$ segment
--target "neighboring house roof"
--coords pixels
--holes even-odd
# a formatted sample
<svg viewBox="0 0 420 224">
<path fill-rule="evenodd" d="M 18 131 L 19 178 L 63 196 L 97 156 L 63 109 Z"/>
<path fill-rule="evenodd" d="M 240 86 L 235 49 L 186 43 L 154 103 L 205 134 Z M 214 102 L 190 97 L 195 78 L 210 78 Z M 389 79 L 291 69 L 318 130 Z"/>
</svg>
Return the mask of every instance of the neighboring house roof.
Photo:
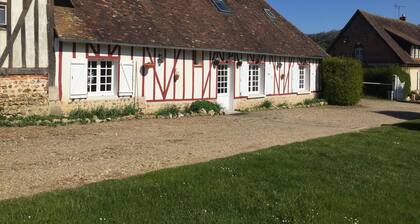
<svg viewBox="0 0 420 224">
<path fill-rule="evenodd" d="M 62 41 L 75 41 L 105 43 L 126 44 L 155 47 L 165 47 L 191 49 L 214 50 L 277 55 L 282 56 L 305 57 L 318 58 L 328 56 L 326 52 L 274 10 L 265 0 L 225 0 L 231 9 L 231 13 L 225 14 L 218 12 L 211 0 L 88 0 L 72 0 L 73 7 L 67 7 L 55 6 L 55 28 L 56 34 Z M 263 10 L 267 8 L 271 9 L 276 19 L 269 18 Z"/>
<path fill-rule="evenodd" d="M 410 54 L 403 49 L 391 35 L 392 34 L 397 36 L 414 45 L 420 46 L 420 26 L 410 23 L 406 21 L 402 21 L 398 19 L 392 19 L 372 14 L 364 11 L 358 10 L 354 16 L 360 15 L 364 17 L 367 21 L 374 29 L 386 43 L 395 53 L 401 60 L 405 64 L 420 64 L 420 61 L 413 59 Z M 344 32 L 346 28 L 342 30 Z M 350 21 L 348 25 L 352 22 Z"/>
</svg>

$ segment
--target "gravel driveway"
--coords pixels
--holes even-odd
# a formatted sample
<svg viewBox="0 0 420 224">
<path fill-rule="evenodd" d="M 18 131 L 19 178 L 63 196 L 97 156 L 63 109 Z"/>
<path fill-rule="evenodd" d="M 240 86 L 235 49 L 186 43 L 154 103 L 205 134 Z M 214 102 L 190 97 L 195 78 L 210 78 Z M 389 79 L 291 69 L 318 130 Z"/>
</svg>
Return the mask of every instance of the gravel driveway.
<svg viewBox="0 0 420 224">
<path fill-rule="evenodd" d="M 374 100 L 365 100 L 357 107 L 335 107 L 331 106 L 312 108 L 258 112 L 241 115 L 214 117 L 199 117 L 174 120 L 141 120 L 85 125 L 74 125 L 63 127 L 0 128 L 0 200 L 31 195 L 41 192 L 72 187 L 108 179 L 122 178 L 164 168 L 196 163 L 256 150 L 272 146 L 369 128 L 416 118 L 420 120 L 420 105 Z"/>
</svg>

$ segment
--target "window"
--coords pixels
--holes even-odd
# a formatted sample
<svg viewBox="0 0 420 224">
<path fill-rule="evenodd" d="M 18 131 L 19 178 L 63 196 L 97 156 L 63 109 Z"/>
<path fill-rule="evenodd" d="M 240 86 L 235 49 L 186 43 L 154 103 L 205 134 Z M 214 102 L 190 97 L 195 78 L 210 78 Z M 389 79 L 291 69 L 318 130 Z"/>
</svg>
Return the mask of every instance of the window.
<svg viewBox="0 0 420 224">
<path fill-rule="evenodd" d="M 213 3 L 219 12 L 226 13 L 230 13 L 231 11 L 231 10 L 227 5 L 224 0 L 212 0 Z"/>
<path fill-rule="evenodd" d="M 227 94 L 228 92 L 228 65 L 219 65 L 218 68 L 217 78 L 218 82 L 218 94 Z"/>
<path fill-rule="evenodd" d="M 305 90 L 305 67 L 303 66 L 299 66 L 299 89 L 303 90 L 304 88 Z"/>
<path fill-rule="evenodd" d="M 354 51 L 354 55 L 357 60 L 362 61 L 363 61 L 364 55 L 364 51 L 363 47 L 358 46 L 360 47 L 356 47 Z"/>
<path fill-rule="evenodd" d="M 413 58 L 420 59 L 420 46 L 414 46 L 413 45 L 411 54 Z"/>
<path fill-rule="evenodd" d="M 113 93 L 114 73 L 114 63 L 111 61 L 89 61 L 88 64 L 88 93 L 94 95 L 111 94 Z"/>
<path fill-rule="evenodd" d="M 7 24 L 7 12 L 6 5 L 0 3 L 0 26 L 6 26 Z"/>
<path fill-rule="evenodd" d="M 274 14 L 271 10 L 266 8 L 267 9 L 264 9 L 265 12 L 269 18 L 274 20 L 275 18 L 276 20 L 276 16 Z"/>
<path fill-rule="evenodd" d="M 248 88 L 249 93 L 259 93 L 260 87 L 259 88 L 260 82 L 260 72 L 259 65 L 249 65 L 249 90 Z"/>
</svg>

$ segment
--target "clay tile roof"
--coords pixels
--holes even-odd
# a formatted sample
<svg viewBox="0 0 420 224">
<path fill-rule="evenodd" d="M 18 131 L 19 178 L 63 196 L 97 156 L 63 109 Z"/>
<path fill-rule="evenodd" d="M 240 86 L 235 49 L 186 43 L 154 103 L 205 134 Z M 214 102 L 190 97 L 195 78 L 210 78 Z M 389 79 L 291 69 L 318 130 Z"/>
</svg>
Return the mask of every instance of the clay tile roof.
<svg viewBox="0 0 420 224">
<path fill-rule="evenodd" d="M 279 14 L 264 0 L 225 0 L 233 12 L 226 14 L 218 12 L 210 0 L 88 0 L 72 0 L 73 7 L 55 6 L 55 28 L 57 36 L 64 41 L 75 41 L 137 45 L 155 47 L 165 47 L 257 53 L 301 57 L 324 57 L 328 54 Z M 265 7 L 271 9 L 277 19 L 270 19 L 264 11 Z"/>
<path fill-rule="evenodd" d="M 392 38 L 391 34 L 395 35 L 414 45 L 420 46 L 420 26 L 404 21 L 396 19 L 392 19 L 376 15 L 363 11 L 359 11 L 359 13 L 366 18 L 366 19 L 371 25 L 400 58 L 405 64 L 418 64 L 419 62 L 415 60 Z"/>
</svg>

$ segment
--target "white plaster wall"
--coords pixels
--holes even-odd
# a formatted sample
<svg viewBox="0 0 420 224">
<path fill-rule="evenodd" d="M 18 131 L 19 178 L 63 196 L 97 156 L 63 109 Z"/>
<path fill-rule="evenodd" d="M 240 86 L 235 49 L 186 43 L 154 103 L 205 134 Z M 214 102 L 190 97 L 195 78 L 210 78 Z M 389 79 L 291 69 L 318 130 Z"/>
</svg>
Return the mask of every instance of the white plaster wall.
<svg viewBox="0 0 420 224">
<path fill-rule="evenodd" d="M 48 35 L 47 6 L 48 0 L 39 0 L 39 6 L 38 10 L 39 18 L 39 41 L 38 45 L 39 51 L 39 68 L 48 68 L 49 64 L 48 53 Z M 25 53 L 26 65 L 27 68 L 35 68 L 35 44 L 34 9 L 35 1 L 33 1 L 24 19 L 26 28 L 25 27 L 26 36 L 26 49 Z M 19 32 L 13 44 L 13 68 L 23 68 L 22 58 L 23 60 L 22 47 L 22 32 Z M 23 0 L 14 0 L 10 2 L 12 11 L 6 13 L 11 13 L 11 24 L 8 24 L 11 28 L 13 32 L 21 15 L 23 8 Z M 6 29 L 0 27 L 0 53 L 4 52 L 7 42 L 7 34 Z M 2 67 L 6 68 L 9 64 L 9 60 L 8 57 Z M 7 2 L 4 0 L 0 0 L 0 2 Z"/>
<path fill-rule="evenodd" d="M 192 56 L 192 51 L 188 50 L 181 50 L 166 49 L 166 60 L 165 57 L 165 49 L 154 49 L 144 50 L 140 47 L 121 46 L 121 50 L 120 61 L 133 61 L 135 66 L 134 71 L 134 96 L 149 103 L 172 102 L 190 102 L 194 100 L 217 100 L 217 69 L 212 65 L 212 61 L 210 57 L 210 52 L 205 52 L 202 66 L 198 67 L 193 65 Z M 279 96 L 292 95 L 292 77 L 298 77 L 297 69 L 298 65 L 296 60 L 286 58 L 268 59 L 268 56 L 265 63 L 265 70 L 273 72 L 273 64 L 274 62 L 278 77 L 285 74 L 285 79 L 280 79 L 280 92 L 275 92 L 267 95 Z M 62 102 L 70 102 L 70 66 L 74 55 L 76 59 L 86 59 L 86 44 L 79 44 L 74 45 L 76 50 L 73 54 L 73 43 L 63 43 L 61 79 L 62 97 Z M 234 83 L 234 97 L 239 99 L 247 96 L 241 96 L 240 85 L 241 77 L 248 76 L 248 64 L 246 60 L 246 56 L 242 55 L 243 65 L 238 67 L 232 64 Z M 156 59 L 160 53 L 165 63 L 160 64 L 156 63 L 156 78 L 153 69 L 147 69 L 145 76 L 141 75 L 140 71 L 144 64 L 151 62 L 155 59 L 155 52 L 156 50 Z M 314 61 L 310 61 L 310 75 L 315 77 L 318 66 L 318 62 Z M 108 45 L 100 45 L 100 57 L 108 58 Z M 60 53 L 56 51 L 57 73 L 57 78 L 60 73 L 60 62 L 59 57 Z M 315 83 L 316 79 L 312 78 L 310 86 L 311 91 L 318 91 L 317 87 Z M 160 80 L 162 89 L 167 91 L 166 98 L 161 92 L 157 80 Z M 172 71 L 179 75 L 179 79 L 175 82 L 173 77 L 171 78 Z M 175 58 L 180 50 L 179 59 L 175 67 Z M 88 56 L 96 56 L 89 48 Z M 262 87 L 265 87 L 264 78 L 264 74 L 262 74 Z M 282 63 L 281 69 L 277 69 L 277 63 Z M 111 56 L 118 57 L 118 50 Z M 57 42 L 55 49 L 59 50 L 59 45 Z M 203 93 L 203 86 L 206 86 L 207 81 L 207 86 Z M 117 61 L 114 68 L 118 69 Z M 287 74 L 289 74 L 289 81 L 287 81 Z M 114 99 L 118 99 L 116 92 Z M 99 100 L 88 98 L 87 101 L 92 100 Z M 59 78 L 56 84 L 59 87 Z M 165 78 L 165 66 L 166 68 L 166 81 Z M 111 50 L 115 47 L 111 45 Z"/>
</svg>

